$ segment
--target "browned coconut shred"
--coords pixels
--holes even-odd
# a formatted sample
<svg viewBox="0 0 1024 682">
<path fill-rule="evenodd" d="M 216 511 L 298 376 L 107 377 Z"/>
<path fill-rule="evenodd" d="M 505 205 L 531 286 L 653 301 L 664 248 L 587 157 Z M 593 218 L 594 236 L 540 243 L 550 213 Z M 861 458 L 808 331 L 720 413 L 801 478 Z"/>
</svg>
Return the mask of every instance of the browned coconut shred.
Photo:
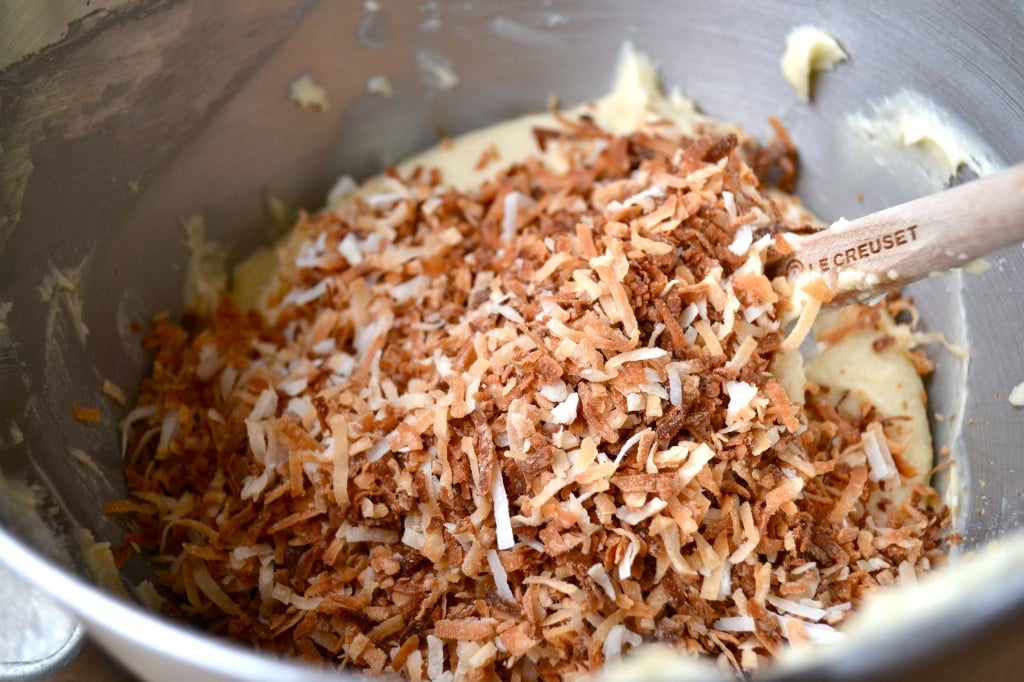
<svg viewBox="0 0 1024 682">
<path fill-rule="evenodd" d="M 540 146 L 565 145 L 570 169 L 555 173 L 534 157 L 505 169 L 472 193 L 455 192 L 430 168 L 386 178 L 382 194 L 358 196 L 337 212 L 300 218 L 293 262 L 281 264 L 264 312 L 242 312 L 226 297 L 214 315 L 180 324 L 159 317 L 145 339 L 156 360 L 124 429 L 129 498 L 107 506 L 127 518 L 126 546 L 147 554 L 169 599 L 163 611 L 262 649 L 348 668 L 396 672 L 410 679 L 557 679 L 594 670 L 653 640 L 746 671 L 764 664 L 786 642 L 830 641 L 841 636 L 837 628 L 868 593 L 943 562 L 940 533 L 950 518 L 933 489 L 908 478 L 889 424 L 867 406 L 852 420 L 836 411 L 823 388 L 809 384 L 806 405 L 792 403 L 768 368 L 781 345 L 797 343 L 779 321 L 791 285 L 764 275 L 775 233 L 810 229 L 786 221 L 782 195 L 763 192 L 755 170 L 792 184 L 796 155 L 784 133 L 766 149 L 709 131 L 676 140 L 651 132 L 613 137 L 585 117 L 536 133 Z M 895 297 L 878 306 L 907 307 Z"/>
</svg>

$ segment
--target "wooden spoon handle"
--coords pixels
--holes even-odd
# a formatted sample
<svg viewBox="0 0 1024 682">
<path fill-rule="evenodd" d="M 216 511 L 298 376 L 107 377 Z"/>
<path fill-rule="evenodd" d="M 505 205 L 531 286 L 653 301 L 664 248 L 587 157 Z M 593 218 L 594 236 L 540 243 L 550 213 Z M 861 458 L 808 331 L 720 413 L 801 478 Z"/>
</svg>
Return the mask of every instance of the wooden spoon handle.
<svg viewBox="0 0 1024 682">
<path fill-rule="evenodd" d="M 814 272 L 821 274 L 828 288 L 835 294 L 834 303 L 847 303 L 898 288 L 934 273 L 962 266 L 974 259 L 1024 239 L 1024 163 L 992 175 L 850 221 L 840 220 L 829 228 L 813 234 L 788 236 L 796 251 L 784 262 L 785 271 L 791 280 L 803 273 Z"/>
</svg>

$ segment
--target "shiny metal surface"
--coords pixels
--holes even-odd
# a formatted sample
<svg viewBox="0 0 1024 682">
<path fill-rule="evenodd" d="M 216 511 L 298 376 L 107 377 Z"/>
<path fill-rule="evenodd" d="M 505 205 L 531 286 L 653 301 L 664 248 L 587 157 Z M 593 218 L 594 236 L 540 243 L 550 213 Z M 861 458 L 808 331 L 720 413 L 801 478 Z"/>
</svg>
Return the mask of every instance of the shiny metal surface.
<svg viewBox="0 0 1024 682">
<path fill-rule="evenodd" d="M 87 680 L 102 680 L 106 682 L 137 682 L 138 678 L 128 672 L 108 655 L 103 649 L 90 642 L 86 644 L 79 655 L 62 669 L 42 678 L 36 678 L 43 682 L 81 682 Z"/>
<path fill-rule="evenodd" d="M 53 600 L 31 586 L 7 568 L 0 564 L 0 657 L 0 680 L 21 680 L 34 679 L 56 671 L 78 655 L 85 639 L 84 630 L 75 617 Z"/>
<path fill-rule="evenodd" d="M 620 43 L 628 38 L 661 64 L 665 83 L 678 84 L 710 114 L 739 122 L 763 138 L 773 114 L 786 125 L 802 153 L 801 196 L 825 219 L 862 214 L 924 192 L 912 179 L 843 158 L 840 122 L 845 114 L 904 87 L 924 93 L 984 141 L 994 157 L 1004 163 L 1024 160 L 1024 6 L 1019 2 L 810 2 L 627 3 L 560 0 L 521 2 L 379 0 L 380 12 L 363 3 L 304 0 L 157 0 L 126 5 L 73 23 L 65 38 L 0 70 L 0 301 L 12 304 L 0 327 L 0 469 L 6 479 L 40 486 L 43 515 L 0 504 L 0 560 L 56 597 L 86 622 L 93 636 L 138 674 L 149 679 L 250 679 L 301 674 L 127 607 L 83 584 L 81 559 L 68 531 L 79 525 L 116 544 L 123 529 L 101 513 L 101 503 L 122 491 L 116 423 L 126 410 L 99 393 L 103 378 L 131 390 L 146 369 L 138 332 L 157 311 L 180 312 L 186 252 L 179 217 L 202 213 L 212 235 L 235 261 L 274 233 L 263 206 L 268 191 L 294 206 L 316 208 L 339 173 L 365 176 L 445 136 L 543 106 L 552 92 L 566 104 L 601 95 L 607 87 Z M 935 346 L 937 370 L 928 387 L 937 446 L 949 445 L 959 465 L 957 525 L 969 548 L 980 548 L 1024 523 L 1024 411 L 1012 409 L 1005 397 L 1023 379 L 1024 251 L 1016 246 L 990 259 L 994 267 L 980 277 L 933 279 L 912 288 L 927 326 L 970 348 L 969 364 Z M 954 679 L 1020 672 L 1020 657 L 974 653 L 1024 651 L 1024 582 L 977 593 L 922 635 L 902 632 L 879 651 L 861 652 L 780 679 Z M 852 59 L 817 80 L 813 105 L 801 105 L 788 88 L 777 67 L 786 31 L 800 22 L 818 25 L 838 38 Z M 324 114 L 300 108 L 287 99 L 288 83 L 308 70 L 327 89 L 331 107 Z M 15 1 L 0 21 L 0 43 L 22 31 L 62 36 L 45 23 L 65 20 L 41 12 L 18 14 Z M 459 84 L 441 91 L 417 65 L 417 55 L 449 59 Z M 75 291 L 59 288 L 46 304 L 39 288 L 55 269 L 79 277 Z M 79 424 L 71 417 L 70 402 L 102 407 L 102 425 Z M 396 89 L 393 99 L 367 94 L 366 77 L 385 73 Z M 146 576 L 145 565 L 129 562 L 124 574 L 131 585 Z M 91 455 L 100 473 L 68 455 L 70 447 Z M 78 300 L 88 335 L 73 322 Z"/>
</svg>

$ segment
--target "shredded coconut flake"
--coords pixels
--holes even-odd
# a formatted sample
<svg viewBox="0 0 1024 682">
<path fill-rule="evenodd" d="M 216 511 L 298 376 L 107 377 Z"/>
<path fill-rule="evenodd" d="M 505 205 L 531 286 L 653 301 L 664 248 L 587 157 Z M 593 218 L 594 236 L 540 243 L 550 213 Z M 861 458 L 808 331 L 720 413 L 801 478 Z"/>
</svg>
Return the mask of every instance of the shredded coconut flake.
<svg viewBox="0 0 1024 682">
<path fill-rule="evenodd" d="M 644 521 L 658 513 L 667 507 L 667 503 L 659 498 L 653 498 L 637 510 L 627 510 L 623 508 L 619 508 L 616 512 L 616 517 L 628 524 L 634 526 Z"/>
<path fill-rule="evenodd" d="M 749 225 L 744 225 L 737 230 L 735 238 L 729 246 L 729 251 L 739 256 L 745 255 L 749 250 L 753 242 L 753 226 Z"/>
<path fill-rule="evenodd" d="M 552 409 L 552 420 L 557 424 L 569 425 L 575 421 L 579 404 L 579 395 L 574 392 L 567 396 L 564 400 Z"/>
<path fill-rule="evenodd" d="M 817 622 L 824 618 L 828 613 L 823 609 L 806 605 L 801 603 L 771 595 L 767 598 L 768 603 L 783 611 L 805 619 Z"/>
<path fill-rule="evenodd" d="M 730 381 L 725 384 L 729 399 L 726 415 L 726 419 L 727 423 L 732 423 L 738 418 L 739 414 L 749 406 L 752 400 L 756 397 L 758 390 L 756 386 L 742 381 Z"/>
<path fill-rule="evenodd" d="M 736 616 L 721 618 L 715 621 L 712 626 L 715 630 L 720 630 L 724 632 L 755 632 L 755 621 L 753 617 L 747 616 Z"/>
<path fill-rule="evenodd" d="M 875 422 L 861 435 L 861 443 L 870 466 L 870 479 L 876 481 L 889 480 L 899 475 L 880 424 Z"/>
<path fill-rule="evenodd" d="M 497 547 L 501 550 L 511 549 L 515 543 L 509 510 L 509 505 L 502 475 L 497 472 L 493 478 L 493 488 L 491 492 L 497 539 Z"/>
<path fill-rule="evenodd" d="M 509 602 L 514 602 L 515 598 L 508 582 L 508 577 L 499 557 L 495 550 L 488 550 L 487 555 L 487 561 L 493 575 L 498 596 Z"/>
</svg>

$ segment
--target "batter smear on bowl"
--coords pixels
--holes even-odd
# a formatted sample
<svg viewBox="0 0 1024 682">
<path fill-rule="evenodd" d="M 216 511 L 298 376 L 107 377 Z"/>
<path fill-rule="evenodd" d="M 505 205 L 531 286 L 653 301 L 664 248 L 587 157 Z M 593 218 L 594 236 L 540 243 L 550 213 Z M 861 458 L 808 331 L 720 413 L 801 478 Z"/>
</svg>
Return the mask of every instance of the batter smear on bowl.
<svg viewBox="0 0 1024 682">
<path fill-rule="evenodd" d="M 898 298 L 833 314 L 814 331 L 824 353 L 805 365 L 798 351 L 818 308 L 813 285 L 800 290 L 764 273 L 782 234 L 818 225 L 793 198 L 765 184 L 795 179 L 795 152 L 785 135 L 763 148 L 737 129 L 700 116 L 679 95 L 662 95 L 649 64 L 627 52 L 612 96 L 561 114 L 528 117 L 411 161 L 357 189 L 343 184 L 323 213 L 303 217 L 285 242 L 256 260 L 277 261 L 269 278 L 240 271 L 247 290 L 225 297 L 216 312 L 180 323 L 158 318 L 146 340 L 156 359 L 124 431 L 128 498 L 107 505 L 129 524 L 125 547 L 148 554 L 166 594 L 163 611 L 266 650 L 352 668 L 398 673 L 410 679 L 558 679 L 591 672 L 649 641 L 712 657 L 737 671 L 757 668 L 786 645 L 840 639 L 839 625 L 871 591 L 915 576 L 943 561 L 942 531 L 950 516 L 927 481 L 932 457 L 920 377 L 931 365 L 912 345 L 911 327 L 894 321 L 910 304 Z M 876 366 L 881 401 L 842 368 Z M 469 148 L 469 163 L 444 156 Z"/>
</svg>

